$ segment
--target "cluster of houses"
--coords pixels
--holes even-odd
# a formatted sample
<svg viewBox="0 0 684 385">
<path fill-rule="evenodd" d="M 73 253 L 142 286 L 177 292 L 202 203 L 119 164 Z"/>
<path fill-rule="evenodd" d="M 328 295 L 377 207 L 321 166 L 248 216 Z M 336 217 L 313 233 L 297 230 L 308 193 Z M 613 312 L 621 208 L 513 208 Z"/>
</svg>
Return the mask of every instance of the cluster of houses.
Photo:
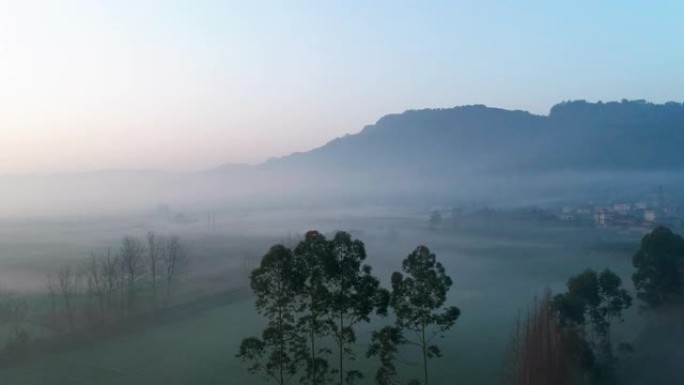
<svg viewBox="0 0 684 385">
<path fill-rule="evenodd" d="M 667 204 L 664 198 L 663 188 L 659 187 L 656 194 L 651 194 L 641 200 L 615 197 L 603 199 L 601 203 L 579 202 L 541 206 L 528 206 L 509 209 L 493 208 L 484 204 L 472 204 L 451 208 L 450 218 L 455 226 L 461 219 L 467 217 L 475 217 L 493 220 L 511 218 L 541 222 L 565 222 L 577 225 L 620 229 L 641 232 L 649 231 L 659 225 L 663 225 L 673 228 L 684 228 L 684 199 L 668 199 Z M 441 227 L 442 223 L 442 213 L 447 209 L 439 208 L 431 211 L 429 222 L 431 228 Z"/>
<path fill-rule="evenodd" d="M 683 224 L 682 217 L 678 211 L 673 207 L 642 202 L 626 203 L 625 202 L 602 205 L 591 205 L 579 207 L 564 206 L 558 214 L 557 219 L 564 221 L 573 221 L 590 222 L 599 227 L 616 227 L 635 230 L 646 230 L 651 229 L 658 225 L 666 225 L 670 227 L 681 227 Z"/>
</svg>

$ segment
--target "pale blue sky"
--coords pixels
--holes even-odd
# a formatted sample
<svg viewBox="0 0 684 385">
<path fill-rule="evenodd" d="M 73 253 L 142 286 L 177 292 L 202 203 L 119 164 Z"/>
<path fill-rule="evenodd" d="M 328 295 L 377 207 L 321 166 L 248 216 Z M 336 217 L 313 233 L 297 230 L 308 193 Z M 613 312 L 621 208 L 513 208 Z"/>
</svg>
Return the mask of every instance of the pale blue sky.
<svg viewBox="0 0 684 385">
<path fill-rule="evenodd" d="M 544 115 L 558 101 L 572 99 L 603 100 L 646 99 L 658 102 L 684 99 L 684 1 L 442 1 L 271 1 L 58 1 L 4 0 L 0 4 L 0 174 L 38 173 L 119 168 L 158 168 L 170 170 L 196 170 L 230 162 L 259 162 L 268 158 L 316 147 L 335 137 L 356 132 L 385 114 L 415 108 L 478 104 L 528 110 Z"/>
</svg>

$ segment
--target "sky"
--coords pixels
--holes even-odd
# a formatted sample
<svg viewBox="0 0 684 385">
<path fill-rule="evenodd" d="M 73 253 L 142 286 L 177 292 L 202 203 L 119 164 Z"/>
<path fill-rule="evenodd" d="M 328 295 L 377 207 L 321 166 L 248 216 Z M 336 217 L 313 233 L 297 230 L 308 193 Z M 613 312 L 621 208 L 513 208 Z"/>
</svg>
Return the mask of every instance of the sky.
<svg viewBox="0 0 684 385">
<path fill-rule="evenodd" d="M 684 101 L 684 22 L 684 1 L 402 1 L 74 1 L 0 0 L 0 175 L 59 173 L 115 169 L 159 169 L 183 172 L 206 169 L 226 163 L 258 163 L 270 158 L 317 147 L 336 137 L 357 132 L 386 114 L 419 108 L 438 108 L 477 103 L 544 114 L 557 102 L 576 99 L 596 100 L 645 99 L 656 102 Z"/>
</svg>

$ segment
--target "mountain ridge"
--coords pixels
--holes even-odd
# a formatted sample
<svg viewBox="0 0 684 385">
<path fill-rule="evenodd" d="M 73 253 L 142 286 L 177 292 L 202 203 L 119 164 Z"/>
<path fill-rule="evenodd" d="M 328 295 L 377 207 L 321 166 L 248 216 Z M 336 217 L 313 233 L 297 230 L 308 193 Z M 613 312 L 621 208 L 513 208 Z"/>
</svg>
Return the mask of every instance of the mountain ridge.
<svg viewBox="0 0 684 385">
<path fill-rule="evenodd" d="M 175 173 L 158 170 L 113 170 L 87 173 L 53 174 L 49 176 L 0 177 L 5 202 L 0 215 L 33 215 L 118 212 L 122 210 L 150 210 L 161 203 L 193 210 L 205 210 L 209 207 L 248 207 L 353 203 L 388 203 L 450 202 L 474 199 L 503 203 L 556 200 L 582 196 L 598 196 L 606 191 L 628 192 L 634 189 L 665 184 L 684 186 L 684 105 L 677 103 L 656 104 L 639 101 L 600 103 L 574 101 L 557 104 L 547 115 L 475 105 L 453 108 L 413 110 L 385 116 L 357 133 L 336 138 L 317 148 L 253 165 L 230 164 L 196 172 Z"/>
<path fill-rule="evenodd" d="M 2 179 L 122 175 L 128 174 L 169 175 L 207 174 L 216 176 L 248 173 L 252 171 L 298 171 L 387 172 L 398 167 L 405 171 L 434 173 L 447 162 L 462 172 L 537 172 L 599 170 L 684 170 L 684 155 L 675 144 L 684 142 L 684 104 L 679 102 L 653 103 L 642 100 L 623 100 L 619 102 L 588 102 L 584 100 L 563 101 L 551 107 L 547 115 L 541 115 L 518 109 L 513 110 L 477 104 L 443 108 L 412 109 L 382 116 L 375 123 L 364 126 L 359 132 L 334 138 L 319 147 L 269 159 L 257 164 L 226 163 L 207 169 L 191 172 L 176 172 L 159 169 L 113 169 L 33 175 L 1 175 Z"/>
<path fill-rule="evenodd" d="M 374 124 L 365 126 L 360 132 L 333 139 L 321 147 L 265 161 L 257 167 L 271 169 L 318 168 L 354 171 L 387 169 L 398 166 L 407 169 L 432 170 L 440 160 L 455 162 L 459 169 L 475 172 L 537 172 L 557 170 L 617 170 L 684 169 L 684 158 L 672 144 L 677 141 L 684 142 L 684 105 L 676 102 L 657 104 L 642 100 L 614 102 L 590 102 L 576 100 L 558 103 L 551 108 L 548 115 L 538 115 L 522 110 L 509 110 L 481 105 L 472 105 L 438 109 L 408 110 L 402 113 L 385 115 Z M 421 159 L 410 158 L 401 154 L 422 148 Z"/>
</svg>

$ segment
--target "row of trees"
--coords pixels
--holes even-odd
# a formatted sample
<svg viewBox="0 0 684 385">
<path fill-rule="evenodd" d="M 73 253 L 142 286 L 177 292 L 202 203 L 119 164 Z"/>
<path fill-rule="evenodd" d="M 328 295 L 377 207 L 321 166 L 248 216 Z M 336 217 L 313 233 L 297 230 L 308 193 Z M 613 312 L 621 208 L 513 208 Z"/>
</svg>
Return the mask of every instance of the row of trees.
<svg viewBox="0 0 684 385">
<path fill-rule="evenodd" d="M 280 385 L 291 383 L 326 384 L 335 378 L 334 383 L 351 384 L 364 377 L 363 373 L 353 365 L 358 351 L 356 329 L 359 323 L 369 323 L 373 314 L 386 316 L 391 309 L 395 322 L 372 333 L 372 339 L 366 357 L 378 356 L 380 364 L 375 377 L 378 384 L 394 384 L 398 380 L 395 363 L 400 345 L 417 346 L 421 359 L 419 363 L 423 370 L 424 384 L 429 384 L 428 359 L 439 356 L 439 349 L 433 344 L 434 338 L 451 328 L 461 313 L 457 307 L 444 307 L 447 293 L 452 283 L 433 253 L 426 246 L 419 246 L 403 262 L 403 273 L 395 272 L 392 276 L 392 290 L 383 289 L 367 263 L 364 244 L 359 240 L 354 240 L 347 232 L 337 232 L 330 241 L 317 231 L 309 231 L 293 250 L 281 245 L 274 245 L 262 259 L 260 266 L 250 274 L 251 287 L 256 296 L 256 306 L 259 313 L 267 319 L 267 325 L 260 337 L 249 337 L 242 341 L 238 356 L 247 363 L 250 372 L 263 374 Z M 337 357 L 333 365 L 330 360 L 333 354 Z"/>
<path fill-rule="evenodd" d="M 71 331 L 83 326 L 97 326 L 115 321 L 140 312 L 155 310 L 161 305 L 166 306 L 171 299 L 176 284 L 185 270 L 188 262 L 185 247 L 178 236 L 159 236 L 149 231 L 143 239 L 125 235 L 116 253 L 109 250 L 103 254 L 93 253 L 88 260 L 77 265 L 66 264 L 59 269 L 56 275 L 48 276 L 48 289 L 51 307 L 50 325 L 57 331 L 67 329 Z"/>
<path fill-rule="evenodd" d="M 178 236 L 161 236 L 149 231 L 143 239 L 125 235 L 117 250 L 100 254 L 94 253 L 85 261 L 65 264 L 47 277 L 47 295 L 49 299 L 49 311 L 46 319 L 28 321 L 27 316 L 29 307 L 25 298 L 10 294 L 0 295 L 0 327 L 9 333 L 8 344 L 12 346 L 28 342 L 29 324 L 46 326 L 53 335 L 65 332 L 73 333 L 83 329 L 91 329 L 122 320 L 133 315 L 156 311 L 161 306 L 167 306 L 172 300 L 176 288 L 188 265 L 186 248 Z M 40 311 L 34 311 L 34 315 L 38 315 Z"/>
</svg>

